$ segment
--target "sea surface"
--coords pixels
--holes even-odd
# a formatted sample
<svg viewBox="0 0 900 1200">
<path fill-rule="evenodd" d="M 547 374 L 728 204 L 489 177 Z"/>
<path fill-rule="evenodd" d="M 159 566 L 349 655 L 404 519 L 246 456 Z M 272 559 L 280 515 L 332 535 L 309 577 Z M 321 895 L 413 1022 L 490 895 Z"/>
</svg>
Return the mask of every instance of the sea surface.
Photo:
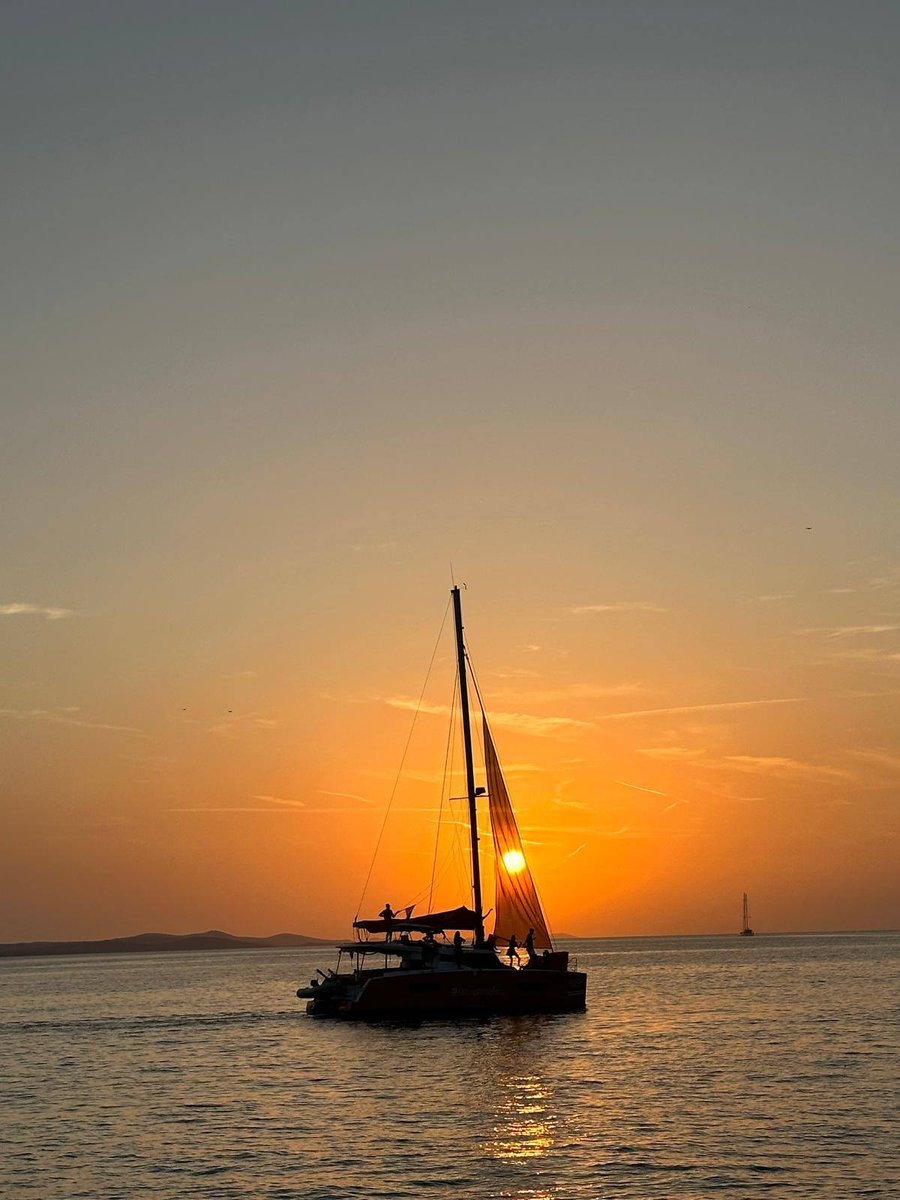
<svg viewBox="0 0 900 1200">
<path fill-rule="evenodd" d="M 534 1200 L 732 1197 L 900 1197 L 900 934 L 874 934 L 595 940 L 567 943 L 589 975 L 589 1009 L 585 1014 L 369 1027 L 308 1019 L 293 992 L 320 966 L 334 965 L 329 948 L 5 960 L 0 967 L 0 1196 L 44 1200 L 119 1197 L 296 1198 L 330 1200 L 447 1197 Z"/>
</svg>

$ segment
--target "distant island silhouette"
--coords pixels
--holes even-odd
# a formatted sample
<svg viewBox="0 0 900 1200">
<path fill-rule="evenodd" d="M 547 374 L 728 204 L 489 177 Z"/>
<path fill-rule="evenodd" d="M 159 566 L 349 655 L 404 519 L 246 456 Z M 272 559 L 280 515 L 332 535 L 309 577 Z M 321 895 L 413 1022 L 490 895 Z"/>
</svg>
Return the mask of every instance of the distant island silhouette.
<svg viewBox="0 0 900 1200">
<path fill-rule="evenodd" d="M 16 957 L 89 954 L 146 953 L 164 951 L 178 951 L 292 948 L 333 943 L 329 940 L 291 933 L 280 933 L 267 937 L 251 937 L 235 935 L 220 930 L 211 930 L 206 932 L 183 934 L 146 933 L 133 936 L 91 941 L 43 941 L 0 944 L 0 957 Z"/>
</svg>

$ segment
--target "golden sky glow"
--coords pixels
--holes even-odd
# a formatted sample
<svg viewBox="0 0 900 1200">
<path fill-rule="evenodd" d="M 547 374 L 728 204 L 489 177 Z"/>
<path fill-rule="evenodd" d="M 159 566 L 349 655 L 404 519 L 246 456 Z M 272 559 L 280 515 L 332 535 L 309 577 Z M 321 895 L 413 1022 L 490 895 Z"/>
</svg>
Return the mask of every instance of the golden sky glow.
<svg viewBox="0 0 900 1200">
<path fill-rule="evenodd" d="M 528 858 L 553 929 L 596 934 L 737 930 L 745 890 L 757 929 L 896 927 L 900 732 L 900 507 L 897 503 L 896 13 L 879 10 L 855 26 L 841 5 L 784 13 L 783 6 L 652 6 L 576 6 L 551 28 L 544 6 L 204 5 L 94 9 L 14 5 L 1 13 L 8 109 L 18 124 L 6 160 L 0 559 L 0 940 L 108 936 L 150 929 L 343 934 L 355 912 L 454 574 L 465 583 L 466 630 Z M 442 641 L 366 897 L 373 911 L 428 895 L 453 689 L 453 645 Z M 443 811 L 435 901 L 467 902 L 459 749 Z"/>
</svg>

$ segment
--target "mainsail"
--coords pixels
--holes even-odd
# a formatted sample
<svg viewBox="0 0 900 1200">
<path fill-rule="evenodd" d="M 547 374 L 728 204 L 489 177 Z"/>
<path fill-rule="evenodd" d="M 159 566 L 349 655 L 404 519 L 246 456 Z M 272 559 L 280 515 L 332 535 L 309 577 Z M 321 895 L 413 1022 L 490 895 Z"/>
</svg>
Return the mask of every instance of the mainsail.
<svg viewBox="0 0 900 1200">
<path fill-rule="evenodd" d="M 530 929 L 534 929 L 534 944 L 536 949 L 552 949 L 552 944 L 535 885 L 523 848 L 517 825 L 487 722 L 486 716 L 483 722 L 485 761 L 491 825 L 495 857 L 495 878 L 496 886 L 494 934 L 500 943 L 513 935 L 521 945 Z"/>
</svg>

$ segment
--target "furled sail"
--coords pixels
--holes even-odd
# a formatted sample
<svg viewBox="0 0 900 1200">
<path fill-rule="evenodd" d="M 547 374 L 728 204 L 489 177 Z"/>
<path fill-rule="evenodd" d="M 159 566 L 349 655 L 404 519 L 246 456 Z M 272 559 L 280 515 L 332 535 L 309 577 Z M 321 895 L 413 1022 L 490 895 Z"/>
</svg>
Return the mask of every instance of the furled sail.
<svg viewBox="0 0 900 1200">
<path fill-rule="evenodd" d="M 486 718 L 483 723 L 485 759 L 491 826 L 495 856 L 495 878 L 496 888 L 494 933 L 500 945 L 513 935 L 522 944 L 530 928 L 534 930 L 534 944 L 537 949 L 553 949 L 535 885 L 523 848 L 517 825 Z"/>
</svg>

